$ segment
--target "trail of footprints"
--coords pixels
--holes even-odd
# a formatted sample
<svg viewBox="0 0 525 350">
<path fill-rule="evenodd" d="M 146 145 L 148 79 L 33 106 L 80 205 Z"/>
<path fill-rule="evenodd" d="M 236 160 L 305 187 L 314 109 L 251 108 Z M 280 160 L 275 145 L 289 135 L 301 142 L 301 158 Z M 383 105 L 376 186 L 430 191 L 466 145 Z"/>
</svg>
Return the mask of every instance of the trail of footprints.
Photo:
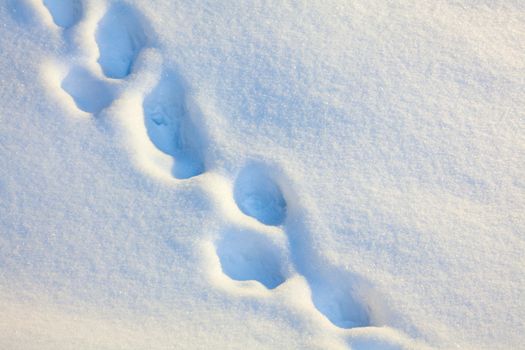
<svg viewBox="0 0 525 350">
<path fill-rule="evenodd" d="M 296 272 L 303 275 L 309 286 L 315 308 L 336 326 L 342 328 L 367 327 L 373 324 L 373 313 L 362 294 L 362 288 L 367 284 L 350 271 L 337 268 L 325 262 L 312 245 L 312 237 L 302 224 L 300 216 L 289 221 L 290 207 L 280 185 L 267 165 L 253 162 L 245 165 L 235 178 L 233 192 L 234 201 L 241 212 L 264 225 L 277 227 L 285 233 L 289 243 L 291 260 Z M 111 104 L 116 97 L 111 81 L 124 79 L 133 72 L 134 64 L 142 49 L 150 45 L 142 20 L 135 10 L 124 2 L 113 2 L 99 21 L 95 36 L 99 51 L 98 63 L 105 77 L 99 78 L 85 67 L 73 67 L 62 82 L 61 86 L 72 98 L 80 110 L 96 115 Z M 185 89 L 175 71 L 165 71 L 157 85 L 143 100 L 144 121 L 149 138 L 156 148 L 174 159 L 172 174 L 177 179 L 188 179 L 206 172 L 203 138 L 186 105 Z M 214 245 L 223 273 L 234 281 L 256 281 L 270 290 L 277 288 L 291 275 L 285 269 L 281 250 L 267 234 L 253 229 L 231 227 L 223 230 Z M 57 25 L 68 30 L 83 18 L 83 4 L 81 0 L 42 0 Z"/>
</svg>

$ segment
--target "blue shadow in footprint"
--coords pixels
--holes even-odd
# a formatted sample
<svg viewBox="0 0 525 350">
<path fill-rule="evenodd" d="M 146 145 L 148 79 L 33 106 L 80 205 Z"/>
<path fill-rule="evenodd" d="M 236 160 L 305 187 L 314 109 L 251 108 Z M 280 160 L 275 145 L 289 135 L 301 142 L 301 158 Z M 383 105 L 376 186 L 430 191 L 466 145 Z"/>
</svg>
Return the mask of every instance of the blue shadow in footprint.
<svg viewBox="0 0 525 350">
<path fill-rule="evenodd" d="M 222 238 L 217 242 L 217 254 L 219 258 L 223 272 L 232 279 L 241 281 L 254 280 L 259 282 L 269 289 L 273 289 L 277 287 L 285 281 L 285 275 L 282 264 L 283 258 L 277 246 L 269 239 L 262 234 L 253 231 L 245 230 L 233 230 L 224 231 Z"/>
<path fill-rule="evenodd" d="M 70 0 L 66 1 L 62 0 L 44 0 L 43 2 L 49 11 L 52 17 L 55 24 L 65 29 L 69 28 L 75 25 L 81 18 L 83 14 L 83 9 L 82 4 L 80 0 Z"/>
<path fill-rule="evenodd" d="M 97 114 L 112 103 L 115 94 L 108 84 L 98 79 L 85 69 L 80 67 L 74 67 L 65 78 L 62 82 L 61 86 L 73 99 L 78 108 L 89 113 Z"/>
<path fill-rule="evenodd" d="M 253 163 L 246 166 L 239 174 L 235 183 L 234 190 L 234 198 L 239 208 L 243 213 L 256 219 L 264 224 L 277 226 L 282 224 L 286 217 L 287 205 L 279 185 L 275 181 L 268 172 L 264 165 Z"/>
<path fill-rule="evenodd" d="M 98 25 L 96 33 L 96 40 L 100 54 L 98 61 L 105 75 L 110 78 L 121 79 L 129 75 L 132 69 L 134 63 L 141 50 L 147 45 L 148 41 L 143 22 L 134 9 L 123 3 L 114 3 L 109 9 Z"/>
<path fill-rule="evenodd" d="M 187 107 L 186 89 L 181 78 L 172 71 L 165 71 L 157 87 L 145 98 L 143 105 L 145 120 L 148 136 L 155 146 L 163 152 L 172 156 L 175 160 L 172 172 L 173 176 L 179 179 L 187 179 L 202 174 L 205 170 L 203 150 L 205 142 L 202 133 L 197 127 Z"/>
</svg>

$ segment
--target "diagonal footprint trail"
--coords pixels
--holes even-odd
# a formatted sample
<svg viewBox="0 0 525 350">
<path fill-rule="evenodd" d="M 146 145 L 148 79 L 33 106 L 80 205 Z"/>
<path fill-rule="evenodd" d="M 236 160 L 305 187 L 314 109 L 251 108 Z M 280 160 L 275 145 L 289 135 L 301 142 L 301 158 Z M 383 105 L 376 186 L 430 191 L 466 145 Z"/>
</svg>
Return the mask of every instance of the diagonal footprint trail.
<svg viewBox="0 0 525 350">
<path fill-rule="evenodd" d="M 260 162 L 250 162 L 239 172 L 234 184 L 233 194 L 234 200 L 240 211 L 267 226 L 282 226 L 288 240 L 291 258 L 296 271 L 304 276 L 311 290 L 313 303 L 319 312 L 336 326 L 342 328 L 364 327 L 372 325 L 373 315 L 364 297 L 367 282 L 351 271 L 331 265 L 315 248 L 316 244 L 300 210 L 287 202 L 278 180 L 273 175 L 268 166 Z M 148 33 L 145 29 L 145 23 L 133 7 L 118 1 L 112 4 L 99 22 L 95 35 L 100 54 L 98 62 L 105 76 L 100 78 L 84 67 L 74 66 L 63 80 L 61 86 L 73 99 L 78 108 L 88 113 L 97 114 L 113 103 L 116 94 L 111 85 L 118 82 L 107 83 L 111 79 L 125 79 L 133 70 L 134 64 L 142 49 L 149 45 Z M 205 172 L 206 137 L 196 123 L 194 112 L 188 108 L 186 86 L 180 74 L 165 68 L 157 85 L 143 100 L 144 123 L 148 137 L 158 150 L 174 158 L 172 174 L 177 179 L 189 179 Z M 257 281 L 269 289 L 273 289 L 285 282 L 289 274 L 285 258 L 286 244 L 279 244 L 269 235 L 252 229 L 229 227 L 222 230 L 216 245 L 216 251 L 224 274 L 237 281 Z M 43 0 L 55 23 L 65 29 L 76 25 L 84 14 L 81 0 Z"/>
<path fill-rule="evenodd" d="M 280 187 L 264 165 L 256 163 L 247 165 L 239 174 L 236 180 L 234 188 L 234 198 L 240 210 L 247 215 L 253 217 L 264 224 L 278 226 L 284 224 L 290 245 L 292 259 L 297 271 L 304 276 L 310 286 L 314 305 L 323 314 L 335 325 L 341 328 L 363 327 L 370 326 L 370 312 L 365 304 L 359 298 L 357 287 L 361 281 L 352 273 L 332 266 L 325 261 L 314 248 L 312 238 L 299 215 L 286 220 L 290 211 Z"/>
<path fill-rule="evenodd" d="M 115 90 L 108 82 L 103 80 L 98 77 L 86 67 L 79 65 L 73 65 L 67 74 L 63 79 L 60 86 L 72 99 L 78 109 L 91 114 L 96 115 L 109 106 L 116 97 Z M 56 25 L 66 30 L 78 24 L 78 23 L 84 15 L 84 8 L 82 0 L 43 0 L 42 4 L 47 9 Z M 61 34 L 66 42 L 66 31 Z"/>
<path fill-rule="evenodd" d="M 70 95 L 78 109 L 96 116 L 112 104 L 118 90 L 118 80 L 125 79 L 132 71 L 135 63 L 142 50 L 152 44 L 153 34 L 148 31 L 149 27 L 138 11 L 124 2 L 117 1 L 112 3 L 98 22 L 94 35 L 99 51 L 98 62 L 104 75 L 98 78 L 98 74 L 83 66 L 73 66 L 60 84 L 61 88 Z M 176 179 L 187 179 L 205 172 L 204 160 L 205 139 L 193 120 L 193 116 L 188 109 L 186 89 L 181 77 L 173 71 L 165 69 L 158 84 L 143 101 L 144 124 L 151 142 L 161 151 L 173 157 L 175 161 L 171 173 Z M 81 0 L 64 1 L 60 0 L 43 0 L 43 4 L 49 11 L 57 25 L 68 28 L 76 24 L 83 15 L 83 9 Z"/>
<path fill-rule="evenodd" d="M 108 9 L 98 24 L 94 35 L 99 51 L 98 62 L 106 78 L 98 76 L 86 67 L 74 65 L 61 83 L 61 88 L 70 95 L 77 107 L 83 111 L 95 115 L 111 105 L 116 97 L 116 86 L 107 79 L 122 79 L 128 76 L 132 71 L 133 66 L 142 49 L 148 45 L 149 41 L 144 22 L 132 7 L 122 2 L 114 2 Z M 51 15 L 55 24 L 65 29 L 75 26 L 83 16 L 84 8 L 81 0 L 43 0 L 43 4 Z"/>
<path fill-rule="evenodd" d="M 187 179 L 201 174 L 205 171 L 204 158 L 204 137 L 196 125 L 186 103 L 186 91 L 181 77 L 169 70 L 163 73 L 160 81 L 156 87 L 145 99 L 143 105 L 146 129 L 151 142 L 161 151 L 173 157 L 174 161 L 172 175 L 179 179 Z"/>
</svg>

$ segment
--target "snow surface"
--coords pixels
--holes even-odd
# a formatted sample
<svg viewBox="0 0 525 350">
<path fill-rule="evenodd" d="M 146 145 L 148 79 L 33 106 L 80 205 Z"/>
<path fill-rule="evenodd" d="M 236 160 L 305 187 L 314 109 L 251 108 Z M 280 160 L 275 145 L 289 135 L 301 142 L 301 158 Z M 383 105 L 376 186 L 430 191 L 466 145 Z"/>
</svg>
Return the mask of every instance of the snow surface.
<svg viewBox="0 0 525 350">
<path fill-rule="evenodd" d="M 0 349 L 520 349 L 525 342 L 525 3 L 521 1 L 269 1 L 67 0 L 0 0 L 0 159 Z"/>
</svg>

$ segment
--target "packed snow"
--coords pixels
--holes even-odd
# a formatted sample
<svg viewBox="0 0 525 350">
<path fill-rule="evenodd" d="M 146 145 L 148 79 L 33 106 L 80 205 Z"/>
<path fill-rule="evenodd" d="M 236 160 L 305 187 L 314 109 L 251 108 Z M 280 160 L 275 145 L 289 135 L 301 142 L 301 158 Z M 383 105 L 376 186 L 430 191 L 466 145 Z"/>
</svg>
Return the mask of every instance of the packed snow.
<svg viewBox="0 0 525 350">
<path fill-rule="evenodd" d="M 525 340 L 525 1 L 379 1 L 0 0 L 0 159 L 0 349 L 521 349 Z"/>
</svg>

